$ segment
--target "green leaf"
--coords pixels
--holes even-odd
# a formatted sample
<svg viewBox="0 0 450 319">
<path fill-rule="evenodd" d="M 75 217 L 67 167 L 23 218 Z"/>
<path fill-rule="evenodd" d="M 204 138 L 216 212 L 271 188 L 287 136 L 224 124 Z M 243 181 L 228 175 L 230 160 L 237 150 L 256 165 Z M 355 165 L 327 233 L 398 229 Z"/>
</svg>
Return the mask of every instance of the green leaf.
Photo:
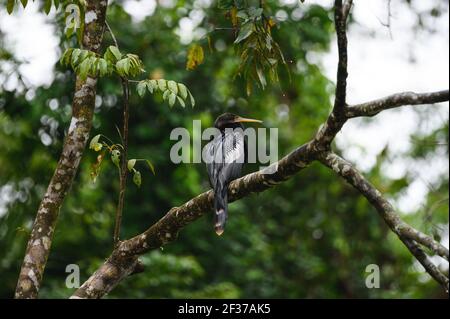
<svg viewBox="0 0 450 319">
<path fill-rule="evenodd" d="M 245 20 L 249 18 L 248 14 L 244 11 L 242 10 L 237 12 L 237 17 L 238 17 Z"/>
<path fill-rule="evenodd" d="M 177 96 L 177 98 L 180 104 L 183 108 L 185 107 L 185 103 L 183 99 L 181 97 Z"/>
<path fill-rule="evenodd" d="M 96 56 L 93 53 L 93 52 L 86 50 L 80 50 L 80 54 L 78 58 L 78 63 L 80 63 L 87 58 L 91 56 Z"/>
<path fill-rule="evenodd" d="M 69 64 L 70 62 L 71 57 L 73 49 L 72 48 L 68 48 L 63 54 L 61 57 L 60 62 L 61 64 L 65 66 Z"/>
<path fill-rule="evenodd" d="M 252 34 L 253 30 L 253 23 L 247 23 L 242 26 L 238 35 L 238 36 L 234 42 L 236 44 L 244 40 L 250 36 Z"/>
<path fill-rule="evenodd" d="M 98 59 L 94 57 L 90 57 L 89 60 L 89 64 L 90 68 L 89 69 L 88 74 L 94 77 L 97 76 L 99 66 L 98 63 Z"/>
<path fill-rule="evenodd" d="M 171 93 L 169 90 L 165 90 L 167 91 L 164 91 L 163 96 L 163 100 L 167 100 L 169 96 Z"/>
<path fill-rule="evenodd" d="M 142 62 L 138 56 L 134 54 L 128 54 L 126 55 L 129 60 L 130 68 L 129 74 L 132 76 L 136 76 L 145 71 L 143 68 L 143 66 Z"/>
<path fill-rule="evenodd" d="M 98 61 L 98 65 L 100 76 L 102 76 L 102 77 L 108 74 L 108 64 L 106 60 L 102 58 L 99 58 Z"/>
<path fill-rule="evenodd" d="M 188 91 L 186 86 L 184 84 L 180 83 L 178 83 L 178 87 L 180 95 L 183 99 L 186 99 L 188 95 Z"/>
<path fill-rule="evenodd" d="M 71 57 L 71 62 L 72 68 L 74 68 L 76 67 L 78 63 L 78 59 L 80 55 L 82 50 L 81 50 L 77 48 L 73 50 Z"/>
<path fill-rule="evenodd" d="M 119 75 L 121 76 L 125 76 L 129 74 L 130 66 L 130 62 L 129 58 L 125 58 L 120 60 L 116 63 L 116 68 Z"/>
<path fill-rule="evenodd" d="M 146 82 L 147 86 L 147 88 L 151 94 L 158 89 L 158 84 L 156 80 L 150 80 Z"/>
<path fill-rule="evenodd" d="M 142 97 L 144 96 L 147 88 L 147 81 L 140 81 L 137 85 L 137 91 L 139 96 Z"/>
<path fill-rule="evenodd" d="M 261 69 L 260 68 L 256 68 L 256 72 L 257 74 L 262 87 L 264 89 L 267 84 L 266 79 Z"/>
<path fill-rule="evenodd" d="M 121 59 L 122 55 L 119 49 L 115 46 L 109 46 L 108 49 L 109 52 L 111 52 L 115 59 L 115 62 Z"/>
<path fill-rule="evenodd" d="M 89 73 L 89 71 L 91 67 L 91 63 L 90 59 L 85 59 L 79 66 L 77 69 L 77 73 L 80 77 L 81 79 L 85 80 L 87 77 Z"/>
<path fill-rule="evenodd" d="M 152 164 L 150 160 L 147 159 L 146 162 L 153 174 L 154 175 L 156 175 L 155 169 L 153 164 Z"/>
<path fill-rule="evenodd" d="M 7 4 L 6 8 L 7 6 L 7 10 L 8 14 L 11 14 L 14 8 L 15 2 L 15 0 L 8 0 Z"/>
<path fill-rule="evenodd" d="M 136 159 L 130 159 L 129 161 L 128 159 L 127 166 L 128 170 L 131 172 L 133 169 L 136 163 Z"/>
<path fill-rule="evenodd" d="M 157 80 L 157 82 L 158 86 L 161 91 L 165 91 L 167 88 L 167 81 L 163 79 L 161 79 Z"/>
<path fill-rule="evenodd" d="M 141 186 L 141 173 L 139 171 L 135 171 L 133 178 L 133 182 L 139 187 Z"/>
<path fill-rule="evenodd" d="M 27 6 L 28 0 L 20 0 L 23 7 L 24 8 Z"/>
<path fill-rule="evenodd" d="M 169 90 L 171 90 L 175 95 L 178 94 L 178 87 L 176 82 L 171 80 L 167 82 L 167 83 Z"/>
<path fill-rule="evenodd" d="M 190 91 L 188 91 L 190 100 L 192 107 L 196 106 L 195 105 L 195 100 L 193 96 Z"/>
<path fill-rule="evenodd" d="M 89 146 L 90 149 L 95 149 L 96 144 L 99 144 L 99 140 L 101 136 L 101 134 L 99 134 L 95 136 L 91 139 Z"/>
<path fill-rule="evenodd" d="M 111 153 L 111 159 L 114 164 L 118 167 L 120 167 L 120 151 L 118 150 L 113 150 Z"/>
<path fill-rule="evenodd" d="M 169 105 L 171 108 L 175 103 L 177 95 L 172 92 L 171 91 L 168 97 Z M 170 91 L 165 91 L 168 92 Z"/>
<path fill-rule="evenodd" d="M 248 11 L 249 15 L 254 18 L 259 17 L 262 15 L 263 11 L 263 9 L 261 8 L 250 7 Z"/>
<path fill-rule="evenodd" d="M 103 146 L 101 143 L 97 143 L 94 148 L 95 151 L 97 152 L 101 150 Z"/>
<path fill-rule="evenodd" d="M 44 12 L 48 15 L 51 9 L 52 4 L 52 0 L 45 0 L 44 8 Z"/>
</svg>

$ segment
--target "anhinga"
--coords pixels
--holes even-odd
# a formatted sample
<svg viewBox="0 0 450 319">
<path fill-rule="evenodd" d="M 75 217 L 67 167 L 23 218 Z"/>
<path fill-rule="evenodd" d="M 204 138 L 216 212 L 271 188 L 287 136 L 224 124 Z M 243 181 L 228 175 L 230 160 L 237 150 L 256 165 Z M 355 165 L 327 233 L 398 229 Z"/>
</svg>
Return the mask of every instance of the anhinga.
<svg viewBox="0 0 450 319">
<path fill-rule="evenodd" d="M 207 162 L 207 170 L 211 186 L 214 190 L 214 206 L 215 212 L 214 216 L 215 224 L 215 231 L 220 236 L 223 232 L 227 218 L 228 202 L 227 195 L 229 183 L 240 176 L 242 167 L 247 157 L 247 150 L 246 143 L 243 132 L 244 129 L 243 122 L 255 122 L 260 123 L 263 121 L 245 118 L 230 113 L 226 113 L 219 116 L 213 125 L 221 132 L 214 139 L 207 144 L 205 153 Z"/>
</svg>

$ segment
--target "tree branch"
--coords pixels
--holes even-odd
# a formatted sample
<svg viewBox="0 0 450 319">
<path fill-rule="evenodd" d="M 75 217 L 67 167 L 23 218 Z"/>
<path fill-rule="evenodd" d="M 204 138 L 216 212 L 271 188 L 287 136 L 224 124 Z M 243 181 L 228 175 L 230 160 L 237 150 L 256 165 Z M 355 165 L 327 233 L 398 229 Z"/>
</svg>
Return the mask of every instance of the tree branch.
<svg viewBox="0 0 450 319">
<path fill-rule="evenodd" d="M 350 12 L 351 8 L 353 4 L 353 0 L 347 0 L 343 6 L 343 15 L 345 19 L 347 19 Z"/>
<path fill-rule="evenodd" d="M 335 26 L 337 38 L 338 52 L 339 56 L 336 87 L 335 98 L 333 113 L 337 118 L 342 117 L 346 103 L 346 90 L 348 73 L 347 70 L 347 37 L 346 33 L 347 21 L 347 16 L 346 12 L 347 8 L 350 9 L 351 4 L 347 4 L 352 1 L 347 1 L 343 7 L 342 0 L 335 0 Z"/>
<path fill-rule="evenodd" d="M 47 261 L 60 208 L 67 193 L 71 186 L 88 139 L 92 124 L 93 112 L 95 104 L 96 86 L 96 79 L 90 78 L 83 80 L 77 77 L 74 96 L 72 104 L 72 116 L 69 129 L 63 145 L 62 153 L 46 192 L 40 204 L 28 243 L 21 269 L 15 293 L 15 298 L 37 298 L 45 267 Z M 103 35 L 103 30 L 107 1 L 99 1 L 87 0 L 86 5 L 86 12 L 90 11 L 95 12 L 97 19 L 85 24 L 83 39 L 83 47 L 94 52 L 98 52 L 100 47 Z"/>
<path fill-rule="evenodd" d="M 105 262 L 74 294 L 73 298 L 99 298 L 110 291 L 120 281 L 133 271 L 139 256 L 151 250 L 156 249 L 176 239 L 180 230 L 213 209 L 213 191 L 210 190 L 201 194 L 178 207 L 173 208 L 157 222 L 143 233 L 128 240 L 122 241 Z M 234 181 L 229 186 L 228 193 L 230 203 L 253 193 L 261 192 L 285 181 L 304 168 L 314 159 L 309 143 L 298 148 L 270 167 L 278 166 L 277 172 L 268 175 L 268 168 L 249 174 Z"/>
<path fill-rule="evenodd" d="M 120 172 L 120 176 L 119 197 L 117 206 L 115 223 L 114 232 L 113 236 L 114 246 L 118 245 L 120 238 L 120 231 L 122 219 L 125 196 L 127 176 L 128 145 L 129 116 L 129 81 L 126 77 L 122 77 L 121 82 L 123 93 L 123 125 L 122 136 L 123 150 L 121 156 Z M 105 25 L 109 32 L 115 46 L 120 49 L 116 38 L 111 28 L 105 19 Z"/>
<path fill-rule="evenodd" d="M 432 263 L 420 247 L 413 240 L 421 238 L 418 242 L 423 244 L 437 253 L 444 255 L 448 259 L 448 250 L 430 237 L 421 233 L 403 221 L 395 212 L 392 206 L 372 184 L 366 180 L 352 164 L 346 161 L 334 153 L 324 153 L 320 155 L 319 160 L 325 165 L 330 168 L 347 181 L 352 186 L 358 190 L 376 209 L 391 230 L 396 234 L 409 250 L 423 266 L 430 275 L 437 281 L 448 291 L 449 281 L 447 277 Z"/>
<path fill-rule="evenodd" d="M 347 118 L 351 118 L 363 116 L 373 116 L 384 110 L 407 105 L 412 105 L 429 104 L 448 101 L 450 96 L 449 90 L 437 91 L 439 92 L 424 93 L 404 92 L 391 95 L 386 97 L 361 104 L 355 105 L 350 107 L 346 107 L 345 114 Z"/>
<path fill-rule="evenodd" d="M 337 40 L 339 60 L 338 63 L 337 78 L 334 104 L 333 109 L 327 120 L 320 129 L 318 133 L 315 137 L 315 147 L 322 151 L 329 150 L 330 145 L 337 133 L 341 130 L 347 119 L 345 115 L 347 78 L 348 74 L 347 69 L 347 37 L 346 32 L 348 12 L 352 6 L 352 1 L 345 1 L 344 6 L 341 0 L 335 0 L 334 8 L 335 25 Z"/>
<path fill-rule="evenodd" d="M 127 78 L 122 78 L 121 80 L 123 92 L 123 129 L 122 133 L 123 139 L 123 148 L 121 156 L 120 175 L 119 198 L 117 207 L 115 225 L 113 238 L 115 246 L 118 245 L 120 238 L 120 231 L 124 204 L 126 187 L 127 175 L 128 144 L 129 117 L 129 84 Z"/>
</svg>

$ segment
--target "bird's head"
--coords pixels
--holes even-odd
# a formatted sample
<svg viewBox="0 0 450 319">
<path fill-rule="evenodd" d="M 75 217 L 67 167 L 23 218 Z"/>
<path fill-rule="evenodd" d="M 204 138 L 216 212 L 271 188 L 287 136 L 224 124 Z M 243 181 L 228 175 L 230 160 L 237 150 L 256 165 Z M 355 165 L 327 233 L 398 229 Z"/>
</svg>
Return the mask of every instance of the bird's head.
<svg viewBox="0 0 450 319">
<path fill-rule="evenodd" d="M 214 126 L 221 131 L 227 128 L 243 128 L 243 124 L 241 123 L 248 122 L 262 123 L 262 121 L 254 119 L 246 118 L 230 113 L 225 113 L 221 115 L 215 120 Z"/>
</svg>

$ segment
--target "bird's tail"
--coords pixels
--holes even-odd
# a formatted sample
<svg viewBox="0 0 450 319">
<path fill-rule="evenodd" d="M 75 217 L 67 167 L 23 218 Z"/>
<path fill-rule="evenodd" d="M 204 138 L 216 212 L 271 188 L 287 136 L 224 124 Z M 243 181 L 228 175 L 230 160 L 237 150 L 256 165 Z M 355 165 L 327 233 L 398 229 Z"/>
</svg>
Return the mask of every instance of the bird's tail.
<svg viewBox="0 0 450 319">
<path fill-rule="evenodd" d="M 220 236 L 224 232 L 225 224 L 227 219 L 228 207 L 228 200 L 227 195 L 228 189 L 227 185 L 223 185 L 219 182 L 215 190 L 214 199 L 215 213 L 214 218 L 215 226 L 215 230 L 216 234 Z"/>
</svg>

